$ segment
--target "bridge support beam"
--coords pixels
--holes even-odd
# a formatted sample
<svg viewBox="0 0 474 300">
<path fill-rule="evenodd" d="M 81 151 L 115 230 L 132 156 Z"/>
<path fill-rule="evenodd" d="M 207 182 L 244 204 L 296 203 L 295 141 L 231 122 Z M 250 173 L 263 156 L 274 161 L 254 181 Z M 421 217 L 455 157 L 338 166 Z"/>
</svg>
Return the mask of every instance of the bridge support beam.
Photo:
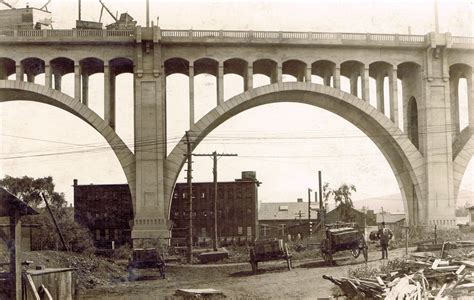
<svg viewBox="0 0 474 300">
<path fill-rule="evenodd" d="M 81 102 L 81 94 L 82 90 L 81 83 L 81 68 L 79 64 L 75 64 L 74 67 L 74 98 L 79 102 Z"/>
<path fill-rule="evenodd" d="M 350 93 L 355 96 L 357 96 L 358 92 L 358 80 L 359 74 L 355 73 L 350 76 Z"/>
<path fill-rule="evenodd" d="M 370 98 L 369 81 L 369 69 L 364 67 L 361 71 L 361 87 L 362 99 L 368 101 L 366 102 L 370 102 Z"/>
<path fill-rule="evenodd" d="M 471 131 L 471 134 L 474 134 L 474 72 L 472 72 L 468 74 L 467 79 L 467 87 L 468 109 L 468 113 L 469 127 Z"/>
<path fill-rule="evenodd" d="M 49 88 L 52 88 L 52 73 L 51 66 L 49 65 L 45 65 L 45 86 Z"/>
<path fill-rule="evenodd" d="M 424 138 L 424 156 L 425 160 L 424 164 L 426 177 L 423 188 L 426 204 L 421 215 L 426 225 L 434 225 L 448 227 L 455 227 L 455 210 L 454 187 L 453 157 L 451 127 L 451 111 L 449 82 L 443 74 L 443 55 L 446 55 L 446 51 L 437 51 L 438 49 L 430 49 L 426 54 L 426 62 L 432 65 L 432 69 L 424 76 L 423 85 L 423 100 L 418 110 L 422 117 L 419 129 L 421 134 Z"/>
<path fill-rule="evenodd" d="M 253 88 L 253 66 L 250 62 L 245 70 L 244 83 L 244 91 L 248 91 L 248 90 Z"/>
<path fill-rule="evenodd" d="M 217 79 L 217 105 L 221 105 L 224 101 L 224 66 L 222 62 L 219 62 L 218 66 Z"/>
<path fill-rule="evenodd" d="M 189 67 L 189 128 L 190 128 L 194 125 L 195 121 L 195 117 L 194 100 L 194 66 L 192 62 L 190 62 Z"/>
<path fill-rule="evenodd" d="M 134 78 L 135 116 L 135 147 L 136 169 L 136 193 L 134 222 L 132 236 L 134 247 L 144 247 L 151 244 L 168 242 L 169 235 L 169 198 L 165 199 L 164 184 L 164 164 L 166 157 L 166 107 L 165 76 L 162 59 L 161 50 L 158 43 L 154 43 L 151 48 L 151 40 L 139 40 L 135 47 L 136 56 L 140 58 L 137 64 Z M 137 31 L 157 30 L 156 27 L 144 29 L 138 27 Z"/>
<path fill-rule="evenodd" d="M 340 65 L 336 65 L 334 68 L 333 73 L 333 87 L 337 89 L 340 89 Z M 330 85 L 330 83 L 327 84 Z"/>
<path fill-rule="evenodd" d="M 377 106 L 377 110 L 378 110 L 384 114 L 385 114 L 385 110 L 384 93 L 384 78 L 386 78 L 382 75 L 380 75 L 376 77 L 376 90 Z"/>
<path fill-rule="evenodd" d="M 89 86 L 89 75 L 83 73 L 82 76 L 82 103 L 86 106 L 88 106 Z"/>
<path fill-rule="evenodd" d="M 390 119 L 396 124 L 397 128 L 399 124 L 398 109 L 398 98 L 397 69 L 395 68 L 391 68 L 393 69 L 389 71 L 389 78 L 390 100 Z"/>
<path fill-rule="evenodd" d="M 23 81 L 24 74 L 24 70 L 22 65 L 20 64 L 16 64 L 16 80 L 19 81 Z"/>
<path fill-rule="evenodd" d="M 104 119 L 111 127 L 115 129 L 115 77 L 109 65 L 104 65 Z"/>
</svg>

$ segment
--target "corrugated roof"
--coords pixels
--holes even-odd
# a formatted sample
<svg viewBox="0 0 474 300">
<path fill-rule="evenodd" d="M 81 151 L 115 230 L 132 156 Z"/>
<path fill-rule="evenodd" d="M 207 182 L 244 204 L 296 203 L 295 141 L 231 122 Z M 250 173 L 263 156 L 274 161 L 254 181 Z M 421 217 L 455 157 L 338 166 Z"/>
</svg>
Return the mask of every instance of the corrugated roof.
<svg viewBox="0 0 474 300">
<path fill-rule="evenodd" d="M 379 223 L 377 224 L 384 222 L 387 224 L 391 224 L 396 223 L 400 221 L 405 219 L 405 214 L 395 214 L 385 213 L 384 212 L 383 217 L 381 213 L 378 213 L 376 216 L 376 223 Z"/>
<path fill-rule="evenodd" d="M 272 220 L 292 220 L 299 219 L 299 211 L 302 214 L 301 219 L 303 220 L 308 218 L 308 202 L 283 202 L 265 203 L 261 202 L 259 207 L 258 216 L 259 221 Z M 316 218 L 316 210 L 314 209 L 314 205 L 311 205 L 313 214 L 311 218 Z"/>
</svg>

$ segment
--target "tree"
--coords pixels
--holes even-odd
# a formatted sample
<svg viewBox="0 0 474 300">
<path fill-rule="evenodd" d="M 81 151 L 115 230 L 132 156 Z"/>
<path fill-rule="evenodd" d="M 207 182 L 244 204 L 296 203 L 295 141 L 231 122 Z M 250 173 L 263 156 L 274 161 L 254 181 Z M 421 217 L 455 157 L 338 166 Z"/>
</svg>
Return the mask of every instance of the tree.
<svg viewBox="0 0 474 300">
<path fill-rule="evenodd" d="M 323 196 L 327 202 L 331 196 L 336 203 L 336 207 L 340 207 L 341 219 L 344 221 L 353 221 L 352 208 L 353 210 L 352 192 L 357 192 L 355 185 L 349 185 L 345 183 L 341 184 L 337 189 L 331 189 L 329 183 L 325 183 L 323 187 Z"/>
<path fill-rule="evenodd" d="M 77 252 L 94 251 L 93 241 L 88 230 L 75 222 L 72 210 L 68 209 L 64 194 L 53 191 L 55 186 L 51 176 L 40 178 L 34 178 L 26 176 L 20 177 L 14 177 L 6 175 L 3 179 L 0 179 L 0 186 L 4 188 L 17 197 L 36 209 L 40 214 L 36 216 L 29 216 L 25 218 L 25 223 L 33 223 L 42 225 L 39 229 L 38 238 L 42 249 L 56 249 L 61 244 L 60 239 L 49 212 L 44 207 L 41 193 L 46 197 L 53 213 L 63 234 L 66 243 L 70 249 Z"/>
<path fill-rule="evenodd" d="M 31 206 L 36 208 L 43 204 L 43 201 L 41 197 L 42 192 L 50 201 L 51 206 L 58 208 L 66 205 L 66 201 L 63 193 L 58 193 L 54 191 L 55 186 L 53 182 L 53 178 L 51 176 L 40 178 L 34 178 L 26 176 L 21 177 L 12 177 L 7 175 L 2 179 L 0 181 L 0 186 L 3 187 L 18 198 L 22 199 L 26 203 Z"/>
</svg>

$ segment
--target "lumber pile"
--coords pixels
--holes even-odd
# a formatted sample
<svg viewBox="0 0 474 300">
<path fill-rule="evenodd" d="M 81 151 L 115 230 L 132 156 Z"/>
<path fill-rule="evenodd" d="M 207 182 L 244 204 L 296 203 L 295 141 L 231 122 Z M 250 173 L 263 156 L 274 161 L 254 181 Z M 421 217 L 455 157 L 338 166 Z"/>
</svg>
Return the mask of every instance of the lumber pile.
<svg viewBox="0 0 474 300">
<path fill-rule="evenodd" d="M 447 245 L 443 245 L 442 251 L 438 256 L 430 252 L 412 254 L 409 258 L 405 259 L 401 267 L 395 270 L 391 270 L 384 274 L 379 274 L 373 278 L 349 278 L 343 277 L 339 278 L 323 275 L 323 278 L 329 280 L 340 287 L 341 291 L 350 299 L 426 299 L 448 299 L 474 295 L 474 251 L 461 251 L 454 253 L 449 253 L 444 249 L 448 249 Z M 467 242 L 459 242 L 460 248 L 470 246 L 474 247 L 474 242 L 471 241 Z M 453 249 L 453 243 L 450 241 L 450 249 Z"/>
</svg>

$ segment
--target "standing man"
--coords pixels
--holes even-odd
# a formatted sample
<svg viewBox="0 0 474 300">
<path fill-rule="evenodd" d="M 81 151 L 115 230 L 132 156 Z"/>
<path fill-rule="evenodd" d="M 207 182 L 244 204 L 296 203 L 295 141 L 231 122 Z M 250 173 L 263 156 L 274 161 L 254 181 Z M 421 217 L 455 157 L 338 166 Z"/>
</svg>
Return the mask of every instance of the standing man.
<svg viewBox="0 0 474 300">
<path fill-rule="evenodd" d="M 393 236 L 393 234 L 391 230 L 385 226 L 385 222 L 382 222 L 382 227 L 379 231 L 378 238 L 379 236 L 382 253 L 382 259 L 388 259 L 388 245 Z"/>
</svg>

